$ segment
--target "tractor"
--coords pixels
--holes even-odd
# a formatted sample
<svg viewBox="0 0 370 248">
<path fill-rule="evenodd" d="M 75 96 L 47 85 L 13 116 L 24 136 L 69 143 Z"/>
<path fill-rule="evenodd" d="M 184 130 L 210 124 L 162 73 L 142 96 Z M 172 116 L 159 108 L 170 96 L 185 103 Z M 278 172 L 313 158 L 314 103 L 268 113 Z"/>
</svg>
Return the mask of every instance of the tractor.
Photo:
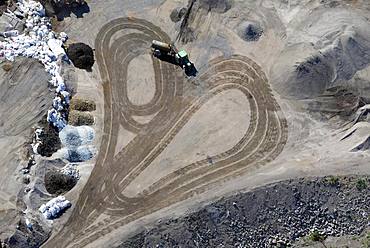
<svg viewBox="0 0 370 248">
<path fill-rule="evenodd" d="M 155 40 L 152 41 L 152 47 L 151 45 L 153 56 L 161 60 L 180 66 L 184 71 L 187 76 L 191 76 L 195 77 L 197 73 L 197 71 L 193 63 L 189 61 L 189 56 L 185 50 L 179 50 L 176 48 L 174 44 L 167 43 Z"/>
</svg>

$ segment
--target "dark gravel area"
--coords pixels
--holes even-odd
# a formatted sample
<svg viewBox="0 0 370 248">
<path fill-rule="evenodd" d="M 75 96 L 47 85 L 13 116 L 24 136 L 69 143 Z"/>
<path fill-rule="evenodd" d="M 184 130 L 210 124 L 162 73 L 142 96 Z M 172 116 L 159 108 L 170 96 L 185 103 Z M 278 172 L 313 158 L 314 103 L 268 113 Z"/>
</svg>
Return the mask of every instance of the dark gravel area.
<svg viewBox="0 0 370 248">
<path fill-rule="evenodd" d="M 47 191 L 51 194 L 60 195 L 65 193 L 69 191 L 76 185 L 77 181 L 77 179 L 68 175 L 66 175 L 57 170 L 51 170 L 46 173 L 44 180 L 45 182 L 45 187 Z"/>
<path fill-rule="evenodd" d="M 143 231 L 135 236 L 128 239 L 118 247 L 202 247 L 289 247 L 301 238 L 306 237 L 314 232 L 318 233 L 322 236 L 360 235 L 364 230 L 370 226 L 370 209 L 369 205 L 370 199 L 370 177 L 330 177 L 326 178 L 302 179 L 286 181 L 256 189 L 252 192 L 244 193 L 223 199 L 183 218 L 168 220 L 157 225 L 149 231 Z"/>
<path fill-rule="evenodd" d="M 44 130 L 41 136 L 40 136 L 42 143 L 38 146 L 37 151 L 41 156 L 50 157 L 55 152 L 61 148 L 61 142 L 59 138 L 58 131 L 53 127 L 44 121 L 42 122 L 45 123 L 40 125 L 43 126 L 43 130 Z M 44 119 L 46 120 L 46 116 Z"/>
<path fill-rule="evenodd" d="M 24 220 L 23 219 L 18 222 L 18 227 L 15 231 L 13 235 L 6 239 L 2 245 L 2 247 L 8 248 L 36 248 L 40 247 L 42 243 L 46 241 L 50 234 L 50 230 L 44 230 L 41 226 L 36 223 L 33 224 L 32 229 L 28 229 Z"/>
<path fill-rule="evenodd" d="M 95 61 L 94 58 L 94 52 L 92 48 L 86 44 L 82 43 L 74 43 L 70 45 L 69 45 L 67 49 L 67 54 L 71 61 L 73 62 L 74 66 L 80 69 L 91 70 L 92 67 Z"/>
</svg>

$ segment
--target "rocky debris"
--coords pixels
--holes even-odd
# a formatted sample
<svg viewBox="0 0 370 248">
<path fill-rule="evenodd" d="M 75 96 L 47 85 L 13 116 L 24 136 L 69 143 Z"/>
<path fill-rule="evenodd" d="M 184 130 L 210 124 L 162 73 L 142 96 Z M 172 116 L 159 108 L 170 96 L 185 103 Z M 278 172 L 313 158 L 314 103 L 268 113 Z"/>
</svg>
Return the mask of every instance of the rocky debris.
<svg viewBox="0 0 370 248">
<path fill-rule="evenodd" d="M 187 8 L 183 7 L 181 8 L 176 8 L 172 11 L 170 15 L 170 19 L 174 22 L 175 22 L 175 23 L 180 21 L 186 13 L 187 12 Z"/>
<path fill-rule="evenodd" d="M 94 58 L 94 53 L 92 48 L 86 44 L 82 43 L 74 43 L 70 45 L 69 44 L 67 51 L 68 56 L 71 60 L 73 62 L 74 66 L 80 69 L 91 70 L 92 67 L 95 61 Z"/>
<path fill-rule="evenodd" d="M 142 232 L 124 242 L 120 247 L 251 247 L 255 248 L 262 247 L 288 247 L 314 231 L 326 236 L 359 235 L 370 225 L 370 191 L 369 187 L 359 189 L 357 185 L 359 179 L 369 184 L 370 178 L 344 177 L 337 180 L 328 178 L 291 180 L 256 189 L 251 192 L 240 194 L 221 200 L 185 217 L 177 219 L 171 219 L 156 226 L 152 230 Z"/>
<path fill-rule="evenodd" d="M 18 223 L 17 227 L 13 235 L 12 235 L 4 240 L 3 247 L 21 248 L 25 247 L 30 248 L 36 248 L 40 247 L 42 243 L 46 241 L 50 234 L 50 230 L 46 229 L 41 226 L 36 222 L 32 223 L 32 228 L 29 228 L 26 223 L 26 219 L 21 218 Z"/>
<path fill-rule="evenodd" d="M 240 26 L 239 36 L 246 41 L 250 41 L 248 42 L 254 41 L 258 41 L 262 35 L 263 33 L 263 29 L 260 24 L 252 22 L 243 22 Z"/>
</svg>

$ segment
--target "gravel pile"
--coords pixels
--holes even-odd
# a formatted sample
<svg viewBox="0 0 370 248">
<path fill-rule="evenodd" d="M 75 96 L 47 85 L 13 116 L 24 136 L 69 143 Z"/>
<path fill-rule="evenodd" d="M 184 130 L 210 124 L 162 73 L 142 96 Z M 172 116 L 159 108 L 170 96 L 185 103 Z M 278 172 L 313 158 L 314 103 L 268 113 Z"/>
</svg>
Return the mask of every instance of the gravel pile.
<svg viewBox="0 0 370 248">
<path fill-rule="evenodd" d="M 46 173 L 44 181 L 46 190 L 51 194 L 58 195 L 65 193 L 71 190 L 76 184 L 78 180 L 74 176 L 68 175 L 60 171 L 57 171 L 53 170 Z"/>
<path fill-rule="evenodd" d="M 40 155 L 48 157 L 52 156 L 52 154 L 61 148 L 61 142 L 59 138 L 57 130 L 47 123 L 42 123 L 44 124 L 44 128 L 42 133 L 40 136 L 41 142 L 39 146 L 37 147 L 37 151 Z"/>
<path fill-rule="evenodd" d="M 89 46 L 83 43 L 75 43 L 68 46 L 67 52 L 68 56 L 73 63 L 75 67 L 79 68 L 80 69 L 91 70 L 92 67 L 94 63 L 94 54 L 93 49 Z"/>
<path fill-rule="evenodd" d="M 246 41 L 252 42 L 250 41 L 258 41 L 262 35 L 263 33 L 263 29 L 260 24 L 252 22 L 245 22 L 241 24 L 241 29 L 239 32 L 239 36 Z"/>
<path fill-rule="evenodd" d="M 342 178 L 338 180 L 325 178 L 308 180 L 303 179 L 284 182 L 257 189 L 255 191 L 237 195 L 214 203 L 195 213 L 183 218 L 170 220 L 155 227 L 149 231 L 143 232 L 129 239 L 119 247 L 254 247 L 288 247 L 301 238 L 306 236 L 315 230 L 324 236 L 359 235 L 370 225 L 370 209 L 369 204 L 370 200 L 369 177 L 362 180 L 355 178 Z"/>
</svg>

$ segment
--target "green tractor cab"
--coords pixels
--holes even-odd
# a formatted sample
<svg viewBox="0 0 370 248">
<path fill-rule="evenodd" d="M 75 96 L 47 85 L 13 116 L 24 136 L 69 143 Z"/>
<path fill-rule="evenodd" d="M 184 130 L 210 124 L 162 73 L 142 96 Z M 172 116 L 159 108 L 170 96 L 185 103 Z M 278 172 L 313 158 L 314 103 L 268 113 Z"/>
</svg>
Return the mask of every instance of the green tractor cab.
<svg viewBox="0 0 370 248">
<path fill-rule="evenodd" d="M 187 52 L 184 50 L 180 50 L 176 55 L 177 63 L 184 69 L 187 76 L 196 76 L 197 72 L 197 71 L 193 63 L 190 62 Z"/>
</svg>

